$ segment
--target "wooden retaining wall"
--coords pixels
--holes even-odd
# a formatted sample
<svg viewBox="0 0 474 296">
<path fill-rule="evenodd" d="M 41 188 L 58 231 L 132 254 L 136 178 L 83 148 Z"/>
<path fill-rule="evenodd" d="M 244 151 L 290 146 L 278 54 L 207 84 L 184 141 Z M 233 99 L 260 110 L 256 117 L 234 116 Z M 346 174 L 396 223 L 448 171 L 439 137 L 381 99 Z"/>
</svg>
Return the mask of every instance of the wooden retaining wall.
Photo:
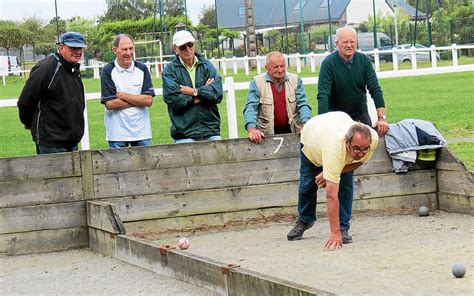
<svg viewBox="0 0 474 296">
<path fill-rule="evenodd" d="M 442 149 L 439 154 L 436 166 L 438 183 L 438 189 L 439 209 L 448 212 L 462 213 L 472 215 L 474 215 L 474 172 L 467 170 L 463 163 L 456 159 L 448 149 Z"/>
<path fill-rule="evenodd" d="M 281 147 L 278 139 L 267 138 L 263 144 L 257 146 L 246 139 L 228 140 L 110 150 L 90 151 L 16 158 L 0 158 L 0 254 L 10 255 L 88 247 L 89 243 L 87 226 L 92 220 L 88 217 L 85 201 L 91 201 L 113 205 L 113 211 L 102 215 L 119 215 L 127 232 L 179 232 L 205 228 L 218 228 L 227 224 L 261 222 L 294 218 L 296 214 L 298 173 L 299 169 L 299 135 L 284 135 Z M 471 200 L 473 184 L 472 173 L 455 165 L 456 161 L 447 150 L 443 150 L 437 167 L 432 163 L 417 166 L 407 174 L 394 174 L 382 140 L 369 164 L 363 166 L 356 172 L 354 210 L 413 209 L 425 204 L 431 208 L 472 214 L 473 206 Z M 324 191 L 319 191 L 318 211 L 325 211 Z M 438 205 L 438 187 L 440 196 Z"/>
<path fill-rule="evenodd" d="M 6 254 L 10 255 L 82 248 L 88 246 L 88 237 L 82 179 L 80 152 L 16 158 L 0 158 L 0 254 Z"/>
</svg>

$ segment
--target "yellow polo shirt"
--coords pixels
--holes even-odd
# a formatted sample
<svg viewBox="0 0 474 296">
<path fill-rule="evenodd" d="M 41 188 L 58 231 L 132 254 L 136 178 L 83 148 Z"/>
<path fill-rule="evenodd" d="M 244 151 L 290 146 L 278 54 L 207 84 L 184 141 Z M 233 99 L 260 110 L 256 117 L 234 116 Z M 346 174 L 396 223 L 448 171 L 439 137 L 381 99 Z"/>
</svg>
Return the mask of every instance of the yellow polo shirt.
<svg viewBox="0 0 474 296">
<path fill-rule="evenodd" d="M 303 150 L 304 155 L 314 164 L 319 167 L 323 167 L 323 174 L 325 179 L 338 184 L 340 180 L 340 175 L 344 167 L 348 164 L 360 162 L 365 163 L 370 159 L 378 143 L 378 136 L 375 130 L 370 127 L 372 138 L 369 152 L 360 160 L 355 160 L 349 157 L 346 148 L 345 135 L 349 129 L 355 122 L 345 112 L 329 112 L 312 118 L 305 124 L 301 136 L 301 143 L 304 145 Z"/>
<path fill-rule="evenodd" d="M 193 88 L 195 88 L 195 74 L 197 62 L 197 58 L 195 56 L 194 58 L 194 62 L 191 68 L 187 66 L 185 62 L 179 56 L 179 58 L 181 62 L 185 67 L 188 72 L 189 75 L 192 81 Z"/>
</svg>

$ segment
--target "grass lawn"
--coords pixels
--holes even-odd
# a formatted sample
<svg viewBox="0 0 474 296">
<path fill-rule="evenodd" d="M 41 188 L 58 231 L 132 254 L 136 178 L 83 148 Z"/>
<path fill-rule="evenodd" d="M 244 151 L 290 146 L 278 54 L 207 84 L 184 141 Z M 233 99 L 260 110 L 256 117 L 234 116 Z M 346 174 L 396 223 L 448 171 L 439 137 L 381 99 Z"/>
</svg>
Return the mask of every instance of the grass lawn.
<svg viewBox="0 0 474 296">
<path fill-rule="evenodd" d="M 27 78 L 21 77 L 11 76 L 6 78 L 6 85 L 0 84 L 0 99 L 11 99 L 18 98 Z M 227 67 L 227 76 L 233 76 L 235 82 L 245 82 L 250 81 L 253 76 L 257 75 L 257 71 L 255 69 L 249 71 L 249 75 L 245 74 L 244 69 L 238 69 L 238 73 L 234 74 L 232 67 Z M 100 79 L 83 78 L 83 82 L 86 92 L 100 92 Z M 319 71 L 319 67 L 316 67 L 316 72 L 312 73 L 309 67 L 302 67 L 301 70 L 300 77 L 314 77 L 318 75 Z M 459 65 L 474 64 L 474 57 L 461 56 L 459 59 Z M 381 71 L 389 71 L 393 70 L 393 63 L 380 63 L 380 67 Z M 417 68 L 431 68 L 431 62 L 427 61 L 421 61 L 417 63 Z M 438 62 L 438 67 L 452 66 L 452 60 L 442 60 Z M 161 88 L 162 84 L 162 78 L 153 78 L 153 84 L 155 88 Z M 411 63 L 404 62 L 398 64 L 399 69 L 411 69 Z M 296 73 L 296 67 L 290 66 L 288 69 L 289 72 Z M 223 81 L 225 78 L 221 70 L 219 72 L 223 78 Z M 152 76 L 154 77 L 154 71 L 152 68 Z M 263 64 L 261 71 L 264 72 Z"/>
<path fill-rule="evenodd" d="M 427 120 L 433 122 L 447 139 L 467 137 L 474 138 L 474 118 L 473 114 L 474 72 L 457 73 L 395 78 L 379 79 L 385 97 L 389 122 L 395 122 L 408 118 L 415 118 Z M 29 130 L 24 129 L 19 121 L 17 109 L 14 107 L 0 108 L 0 157 L 12 157 L 36 154 Z M 166 107 L 161 96 L 157 96 L 150 110 L 153 136 L 152 143 L 157 144 L 173 143 L 169 131 L 170 123 Z M 97 100 L 92 100 L 87 103 L 91 149 L 107 149 L 103 119 L 104 106 Z M 449 145 L 450 149 L 472 170 L 474 166 L 474 142 L 464 142 Z M 0 88 L 2 92 L 0 97 L 7 98 L 17 97 L 24 83 L 22 77 L 8 81 L 7 87 Z M 246 133 L 243 127 L 243 116 L 241 111 L 245 102 L 247 90 L 236 91 L 239 131 L 239 137 L 245 137 Z M 305 89 L 313 111 L 313 116 L 317 113 L 316 85 L 306 85 Z M 228 138 L 226 105 L 224 101 L 220 106 L 220 112 L 222 120 L 221 131 L 223 138 Z M 87 92 L 100 92 L 100 84 L 98 80 L 92 79 L 84 79 L 84 84 Z M 246 76 L 243 72 L 234 76 L 235 81 L 249 81 L 251 76 Z M 161 87 L 161 80 L 154 80 L 154 87 Z M 303 76 L 316 76 L 308 70 Z"/>
</svg>

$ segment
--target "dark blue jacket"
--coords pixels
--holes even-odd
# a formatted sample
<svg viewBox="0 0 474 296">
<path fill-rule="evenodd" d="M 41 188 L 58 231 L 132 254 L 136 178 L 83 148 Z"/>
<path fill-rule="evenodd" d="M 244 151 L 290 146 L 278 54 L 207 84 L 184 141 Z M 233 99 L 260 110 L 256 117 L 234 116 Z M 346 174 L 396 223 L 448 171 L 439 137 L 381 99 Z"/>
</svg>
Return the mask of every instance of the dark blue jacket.
<svg viewBox="0 0 474 296">
<path fill-rule="evenodd" d="M 203 101 L 198 104 L 194 104 L 194 97 L 182 94 L 180 90 L 180 85 L 193 87 L 191 79 L 185 67 L 181 62 L 178 55 L 166 66 L 163 72 L 163 95 L 165 103 L 168 105 L 168 111 L 171 122 L 171 135 L 174 140 L 189 138 L 201 140 L 214 136 L 220 135 L 220 117 L 217 104 L 221 103 L 223 97 L 222 80 L 220 76 L 211 62 L 207 60 L 202 55 L 195 53 L 198 60 L 196 67 L 195 88 L 198 88 L 198 97 Z M 216 79 L 212 84 L 206 86 L 206 81 L 210 78 Z"/>
</svg>

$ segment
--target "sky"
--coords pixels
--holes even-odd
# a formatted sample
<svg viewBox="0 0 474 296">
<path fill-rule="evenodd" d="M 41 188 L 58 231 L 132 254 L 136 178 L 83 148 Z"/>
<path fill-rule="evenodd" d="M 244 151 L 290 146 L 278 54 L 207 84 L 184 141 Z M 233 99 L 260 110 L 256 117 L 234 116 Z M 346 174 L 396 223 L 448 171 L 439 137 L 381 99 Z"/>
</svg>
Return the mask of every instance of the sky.
<svg viewBox="0 0 474 296">
<path fill-rule="evenodd" d="M 0 0 L 0 19 L 6 19 L 20 21 L 27 17 L 35 15 L 45 21 L 48 21 L 55 16 L 55 0 Z M 102 15 L 106 8 L 106 0 L 56 0 L 58 12 L 58 15 L 63 19 L 67 19 L 76 16 L 80 16 L 86 18 Z M 367 19 L 367 15 L 372 14 L 372 0 L 352 0 L 348 7 L 348 23 L 358 23 Z M 201 8 L 205 5 L 213 5 L 215 0 L 187 0 L 187 6 L 188 16 L 195 26 L 197 24 Z M 382 10 L 385 14 L 388 10 L 384 0 L 375 0 L 376 6 L 376 11 Z"/>
<path fill-rule="evenodd" d="M 48 21 L 55 16 L 55 0 L 0 0 L 0 19 L 6 20 L 5 19 L 17 21 L 20 21 L 25 18 L 35 15 L 45 21 Z M 89 18 L 102 15 L 107 8 L 106 0 L 56 0 L 58 12 L 58 15 L 63 19 L 67 19 L 77 15 L 85 18 Z M 188 17 L 192 20 L 193 24 L 197 24 L 199 16 L 202 6 L 214 4 L 214 0 L 187 0 L 187 5 Z"/>
</svg>

